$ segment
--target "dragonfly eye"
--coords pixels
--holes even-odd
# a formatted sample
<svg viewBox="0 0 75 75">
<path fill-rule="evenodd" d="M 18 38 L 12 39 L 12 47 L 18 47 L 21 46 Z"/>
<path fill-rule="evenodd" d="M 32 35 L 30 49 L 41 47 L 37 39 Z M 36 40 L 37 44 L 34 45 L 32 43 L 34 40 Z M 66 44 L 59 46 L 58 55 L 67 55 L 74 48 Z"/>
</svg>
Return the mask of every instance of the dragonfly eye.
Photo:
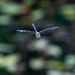
<svg viewBox="0 0 75 75">
<path fill-rule="evenodd" d="M 39 39 L 39 38 L 42 36 L 38 35 L 35 37 Z"/>
</svg>

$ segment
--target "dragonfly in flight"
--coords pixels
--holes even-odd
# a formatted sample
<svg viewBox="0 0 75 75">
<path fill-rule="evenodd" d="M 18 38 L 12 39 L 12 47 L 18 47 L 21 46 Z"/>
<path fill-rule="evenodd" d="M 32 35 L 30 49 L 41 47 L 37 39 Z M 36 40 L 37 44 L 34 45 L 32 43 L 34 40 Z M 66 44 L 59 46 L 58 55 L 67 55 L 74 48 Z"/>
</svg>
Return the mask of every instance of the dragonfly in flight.
<svg viewBox="0 0 75 75">
<path fill-rule="evenodd" d="M 25 30 L 21 30 L 19 29 L 16 31 L 29 34 L 35 34 L 36 38 L 39 39 L 42 37 L 40 36 L 50 33 L 59 28 L 57 25 L 57 27 L 47 28 L 42 30 L 38 32 L 34 24 L 32 22 L 32 25 L 35 31 Z"/>
</svg>

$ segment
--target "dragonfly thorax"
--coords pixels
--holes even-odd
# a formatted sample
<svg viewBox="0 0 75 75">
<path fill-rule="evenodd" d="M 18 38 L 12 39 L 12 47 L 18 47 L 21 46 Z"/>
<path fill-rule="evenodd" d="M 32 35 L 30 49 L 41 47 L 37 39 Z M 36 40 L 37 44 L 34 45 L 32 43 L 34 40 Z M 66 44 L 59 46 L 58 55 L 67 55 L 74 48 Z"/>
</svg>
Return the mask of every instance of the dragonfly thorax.
<svg viewBox="0 0 75 75">
<path fill-rule="evenodd" d="M 38 40 L 41 36 L 39 32 L 36 32 L 36 38 L 38 38 Z"/>
</svg>

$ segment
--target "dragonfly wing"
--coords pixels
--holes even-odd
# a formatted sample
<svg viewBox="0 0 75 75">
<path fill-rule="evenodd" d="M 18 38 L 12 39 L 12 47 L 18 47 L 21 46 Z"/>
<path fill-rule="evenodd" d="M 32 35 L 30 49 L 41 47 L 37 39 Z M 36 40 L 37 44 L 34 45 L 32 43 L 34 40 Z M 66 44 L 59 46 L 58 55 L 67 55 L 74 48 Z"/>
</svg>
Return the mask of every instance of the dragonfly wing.
<svg viewBox="0 0 75 75">
<path fill-rule="evenodd" d="M 35 32 L 34 31 L 26 30 L 19 30 L 18 28 L 17 32 L 19 32 L 29 34 L 35 34 Z"/>
<path fill-rule="evenodd" d="M 50 33 L 59 28 L 60 27 L 54 27 L 52 28 L 48 28 L 40 31 L 39 33 L 42 35 Z"/>
</svg>

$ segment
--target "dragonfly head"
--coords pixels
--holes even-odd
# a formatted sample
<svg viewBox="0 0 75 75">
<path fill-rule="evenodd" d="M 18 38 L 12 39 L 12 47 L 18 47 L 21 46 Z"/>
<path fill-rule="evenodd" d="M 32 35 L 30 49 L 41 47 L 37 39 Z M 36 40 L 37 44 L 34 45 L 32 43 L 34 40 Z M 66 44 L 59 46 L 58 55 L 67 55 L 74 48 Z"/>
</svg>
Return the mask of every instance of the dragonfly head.
<svg viewBox="0 0 75 75">
<path fill-rule="evenodd" d="M 36 32 L 36 38 L 40 39 L 41 36 L 39 32 Z"/>
</svg>

